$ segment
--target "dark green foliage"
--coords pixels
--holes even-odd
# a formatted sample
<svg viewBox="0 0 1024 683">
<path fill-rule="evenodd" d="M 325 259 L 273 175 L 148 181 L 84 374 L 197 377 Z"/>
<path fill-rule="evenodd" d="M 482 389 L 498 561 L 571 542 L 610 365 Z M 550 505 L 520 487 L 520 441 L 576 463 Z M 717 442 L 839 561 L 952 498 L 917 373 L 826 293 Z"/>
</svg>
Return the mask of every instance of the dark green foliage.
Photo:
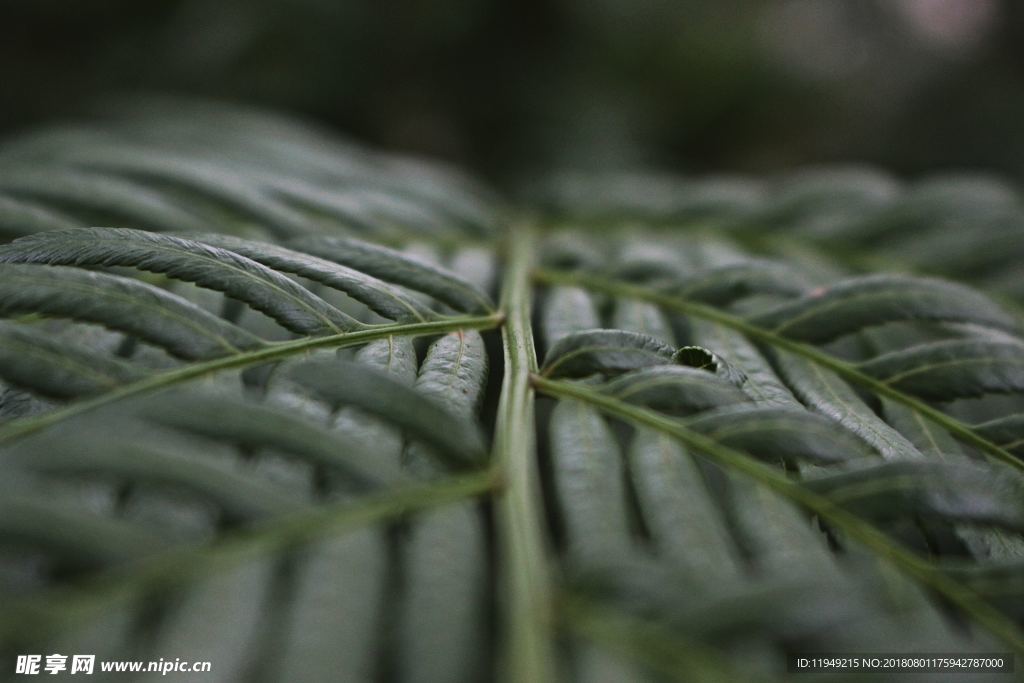
<svg viewBox="0 0 1024 683">
<path fill-rule="evenodd" d="M 553 344 L 545 357 L 541 372 L 550 377 L 583 377 L 594 374 L 614 375 L 640 368 L 669 363 L 673 361 L 674 349 L 651 336 L 624 330 L 594 329 L 576 332 L 563 337 Z"/>
<path fill-rule="evenodd" d="M 958 398 L 978 396 L 988 393 L 1024 392 L 1024 346 L 1017 341 L 1003 342 L 972 340 L 952 340 L 927 344 L 885 354 L 860 365 L 864 371 L 903 391 L 935 401 L 951 401 Z"/>
<path fill-rule="evenodd" d="M 842 282 L 812 293 L 794 302 L 752 318 L 753 323 L 788 337 L 811 342 L 826 342 L 865 328 L 895 321 L 920 320 L 966 322 L 1013 330 L 1017 323 L 982 295 L 967 288 L 946 282 L 901 276 L 874 275 Z"/>
<path fill-rule="evenodd" d="M 301 415 L 270 405 L 220 392 L 189 392 L 165 393 L 143 400 L 137 409 L 138 414 L 155 423 L 193 434 L 254 449 L 268 448 L 278 450 L 315 466 L 344 472 L 347 477 L 368 487 L 393 484 L 402 480 L 403 476 L 400 470 L 379 457 L 358 440 L 349 440 Z"/>
<path fill-rule="evenodd" d="M 43 396 L 69 398 L 98 393 L 143 376 L 142 371 L 129 363 L 64 340 L 55 340 L 42 329 L 43 325 L 17 325 L 5 322 L 0 324 L 0 375 L 10 382 Z"/>
<path fill-rule="evenodd" d="M 830 499 L 865 516 L 893 520 L 906 516 L 933 517 L 970 524 L 991 525 L 1019 531 L 1024 528 L 1024 490 L 1019 477 L 964 463 L 922 462 L 902 462 L 885 464 L 812 480 L 811 488 L 826 494 Z"/>
<path fill-rule="evenodd" d="M 457 310 L 471 313 L 492 310 L 493 306 L 488 296 L 477 287 L 462 280 L 453 273 L 386 248 L 349 239 L 317 237 L 301 239 L 290 243 L 305 251 L 363 272 L 426 293 Z"/>
<path fill-rule="evenodd" d="M 475 424 L 463 415 L 455 413 L 443 403 L 418 390 L 393 379 L 383 372 L 372 369 L 363 364 L 335 360 L 330 362 L 311 362 L 299 364 L 290 369 L 290 377 L 334 407 L 349 406 L 392 423 L 406 432 L 410 438 L 424 442 L 431 446 L 438 457 L 447 462 L 466 465 L 482 461 L 485 456 L 483 440 Z"/>
<path fill-rule="evenodd" d="M 754 680 L 787 678 L 784 654 L 791 651 L 1024 652 L 1019 568 L 1024 555 L 1024 381 L 1011 260 L 983 250 L 931 261 L 968 223 L 986 234 L 1016 234 L 1017 195 L 1003 185 L 959 179 L 902 187 L 872 172 L 813 172 L 777 182 L 624 178 L 546 184 L 546 205 L 562 217 L 539 226 L 503 223 L 495 197 L 448 170 L 371 153 L 279 119 L 215 107 L 182 119 L 163 112 L 30 136 L 0 150 L 0 234 L 15 239 L 0 246 L 0 536 L 0 636 L 5 652 L 95 651 L 107 657 L 211 659 L 217 680 L 603 680 Z M 871 258 L 905 258 L 920 270 L 960 277 L 958 282 L 909 274 L 879 274 Z M 864 250 L 899 226 L 892 249 Z M 1012 295 L 1005 307 L 981 291 Z"/>
<path fill-rule="evenodd" d="M 1019 455 L 1024 455 L 1024 414 L 1015 414 L 980 424 L 976 426 L 977 432 L 1006 449 Z"/>
<path fill-rule="evenodd" d="M 722 443 L 767 460 L 805 459 L 814 462 L 836 462 L 867 454 L 867 448 L 846 431 L 837 431 L 832 421 L 812 413 L 779 408 L 739 405 L 706 412 L 688 421 L 687 426 L 709 436 Z"/>
<path fill-rule="evenodd" d="M 241 255 L 185 239 L 134 230 L 114 229 L 81 229 L 68 232 L 46 232 L 18 240 L 0 249 L 0 263 L 26 263 L 91 267 L 127 266 L 163 275 L 221 292 L 266 314 L 286 328 L 300 334 L 323 334 L 345 330 L 358 325 L 357 321 L 335 309 L 286 277 Z"/>
<path fill-rule="evenodd" d="M 669 365 L 659 365 L 628 372 L 606 384 L 606 390 L 622 400 L 646 406 L 666 413 L 683 415 L 698 411 L 748 401 L 747 396 L 733 384 L 712 373 L 694 368 Z"/>
<path fill-rule="evenodd" d="M 204 310 L 190 301 L 147 283 L 125 277 L 60 266 L 42 266 L 26 264 L 0 264 L 0 315 L 7 317 L 37 313 L 53 317 L 100 324 L 112 330 L 127 333 L 158 346 L 183 359 L 205 359 L 224 355 L 260 345 L 260 340 L 254 335 Z"/>
<path fill-rule="evenodd" d="M 665 286 L 663 290 L 675 296 L 714 305 L 725 306 L 737 300 L 754 295 L 796 296 L 804 293 L 810 288 L 806 280 L 787 266 L 769 261 L 750 260 L 737 264 L 719 266 L 693 276 L 683 281 Z"/>
<path fill-rule="evenodd" d="M 426 306 L 383 281 L 359 271 L 334 262 L 271 244 L 254 242 L 225 235 L 204 235 L 197 238 L 203 243 L 221 247 L 251 259 L 276 270 L 303 277 L 323 285 L 342 291 L 382 316 L 396 320 L 430 318 L 431 312 Z"/>
</svg>

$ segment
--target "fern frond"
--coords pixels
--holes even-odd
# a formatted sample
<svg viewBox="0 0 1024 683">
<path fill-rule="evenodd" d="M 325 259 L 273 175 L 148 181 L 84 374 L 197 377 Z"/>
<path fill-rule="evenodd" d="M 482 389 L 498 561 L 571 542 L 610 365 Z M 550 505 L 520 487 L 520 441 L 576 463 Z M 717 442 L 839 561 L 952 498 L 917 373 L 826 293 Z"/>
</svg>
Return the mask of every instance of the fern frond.
<svg viewBox="0 0 1024 683">
<path fill-rule="evenodd" d="M 308 124 L 241 107 L 163 99 L 113 103 L 88 124 L 40 130 L 0 146 L 0 240 L 0 293 L 0 560 L 0 648 L 7 652 L 94 652 L 110 659 L 208 658 L 222 680 L 522 680 L 789 680 L 785 655 L 797 651 L 1024 653 L 1020 568 L 1024 552 L 1024 384 L 1018 273 L 1024 212 L 1017 190 L 997 179 L 960 175 L 903 183 L 870 168 L 810 169 L 777 179 L 569 176 L 541 181 L 528 211 L 537 221 L 508 224 L 502 198 L 454 169 L 370 150 Z"/>
<path fill-rule="evenodd" d="M 150 284 L 131 278 L 63 266 L 51 266 L 0 263 L 0 315 L 11 316 L 37 314 L 99 324 L 116 331 L 123 332 L 160 347 L 180 358 L 194 360 L 208 359 L 262 346 L 261 340 L 245 330 L 222 319 L 187 300 Z"/>
<path fill-rule="evenodd" d="M 20 239 L 0 248 L 0 263 L 38 264 L 87 267 L 131 267 L 188 282 L 223 293 L 271 317 L 291 332 L 310 335 L 334 333 L 358 327 L 359 323 L 284 276 L 240 254 L 186 239 L 134 230 L 109 228 L 105 229 L 83 229 L 66 232 L 48 232 Z"/>
</svg>

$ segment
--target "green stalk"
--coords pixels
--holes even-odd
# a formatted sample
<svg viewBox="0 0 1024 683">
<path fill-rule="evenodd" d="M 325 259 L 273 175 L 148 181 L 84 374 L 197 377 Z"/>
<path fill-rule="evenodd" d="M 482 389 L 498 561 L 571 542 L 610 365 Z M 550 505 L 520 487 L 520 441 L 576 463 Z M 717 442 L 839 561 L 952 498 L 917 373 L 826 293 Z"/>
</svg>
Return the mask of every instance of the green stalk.
<svg viewBox="0 0 1024 683">
<path fill-rule="evenodd" d="M 737 331 L 750 338 L 801 356 L 822 367 L 829 369 L 844 379 L 903 405 L 946 430 L 964 442 L 978 448 L 993 460 L 1024 472 L 1024 462 L 996 444 L 978 434 L 969 426 L 918 399 L 864 373 L 851 364 L 821 351 L 811 345 L 792 340 L 750 323 L 742 318 L 714 308 L 640 286 L 583 273 L 548 270 L 535 271 L 535 277 L 538 281 L 550 284 L 572 285 L 615 296 L 634 298 L 652 303 L 669 310 L 712 321 Z"/>
<path fill-rule="evenodd" d="M 13 421 L 0 428 L 0 444 L 28 435 L 70 418 L 127 398 L 153 393 L 180 383 L 229 369 L 235 369 L 283 359 L 319 348 L 344 348 L 394 336 L 420 336 L 445 333 L 463 329 L 489 329 L 500 325 L 503 318 L 499 313 L 483 316 L 464 316 L 424 322 L 382 325 L 362 330 L 319 337 L 306 338 L 273 344 L 264 348 L 188 365 L 152 375 L 89 399 L 79 401 L 37 417 Z"/>
<path fill-rule="evenodd" d="M 505 375 L 499 404 L 494 446 L 494 459 L 503 479 L 504 488 L 496 503 L 504 619 L 504 650 L 501 654 L 503 675 L 506 680 L 545 683 L 557 680 L 554 663 L 551 603 L 552 594 L 541 510 L 541 497 L 535 445 L 534 396 L 529 377 L 538 368 L 531 326 L 531 287 L 530 274 L 534 247 L 532 230 L 521 225 L 514 235 L 509 254 L 502 294 L 502 309 L 508 315 L 503 329 Z"/>
<path fill-rule="evenodd" d="M 411 485 L 368 496 L 356 502 L 346 501 L 315 507 L 278 518 L 266 524 L 228 538 L 213 545 L 179 548 L 103 574 L 78 586 L 53 590 L 45 595 L 6 605 L 0 623 L 0 641 L 8 642 L 43 638 L 50 629 L 65 629 L 73 622 L 81 622 L 102 609 L 144 598 L 153 591 L 183 584 L 197 577 L 228 569 L 266 554 L 283 552 L 293 547 L 332 535 L 338 535 L 409 513 L 452 503 L 493 490 L 499 482 L 492 469 L 426 484 Z"/>
<path fill-rule="evenodd" d="M 687 428 L 679 422 L 656 412 L 635 406 L 576 383 L 554 381 L 533 374 L 532 381 L 536 389 L 551 396 L 582 401 L 631 424 L 652 428 L 675 438 L 695 452 L 745 475 L 814 513 L 912 578 L 929 586 L 972 617 L 976 622 L 1007 643 L 1018 653 L 1024 654 L 1024 636 L 1015 623 L 989 604 L 975 591 L 943 573 L 930 563 L 895 543 L 880 530 L 821 495 L 788 478 L 783 472 L 760 462 L 743 452 L 724 446 L 713 439 Z"/>
</svg>

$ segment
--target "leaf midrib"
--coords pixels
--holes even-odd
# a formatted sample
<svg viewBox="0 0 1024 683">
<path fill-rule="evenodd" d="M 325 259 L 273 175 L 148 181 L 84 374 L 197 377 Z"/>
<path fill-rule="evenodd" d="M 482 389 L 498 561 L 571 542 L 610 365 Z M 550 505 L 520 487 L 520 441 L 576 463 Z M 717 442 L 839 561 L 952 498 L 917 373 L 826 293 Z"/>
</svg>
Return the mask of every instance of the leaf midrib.
<svg viewBox="0 0 1024 683">
<path fill-rule="evenodd" d="M 62 287 L 85 294 L 92 294 L 99 293 L 101 298 L 108 298 L 122 301 L 128 304 L 147 306 L 146 308 L 166 319 L 175 321 L 187 328 L 191 329 L 200 336 L 208 338 L 232 354 L 241 352 L 226 339 L 217 334 L 213 334 L 209 329 L 199 326 L 189 318 L 180 316 L 166 308 L 149 306 L 147 302 L 135 299 L 125 293 L 83 283 L 71 283 L 63 282 Z M 30 275 L 18 274 L 14 278 L 48 287 L 52 282 L 47 279 L 34 278 Z M 266 343 L 254 335 L 250 335 L 254 341 Z M 242 332 L 246 331 L 238 328 Z"/>
<path fill-rule="evenodd" d="M 70 418 L 125 399 L 166 389 L 186 381 L 225 370 L 241 368 L 268 362 L 282 360 L 317 348 L 342 348 L 394 336 L 419 336 L 444 333 L 462 329 L 486 330 L 499 326 L 505 317 L 502 313 L 483 316 L 463 316 L 434 321 L 376 326 L 368 329 L 278 343 L 253 351 L 243 352 L 209 361 L 194 363 L 146 377 L 90 399 L 77 402 L 37 417 L 16 420 L 0 426 L 0 445 L 9 442 L 61 422 Z"/>
</svg>

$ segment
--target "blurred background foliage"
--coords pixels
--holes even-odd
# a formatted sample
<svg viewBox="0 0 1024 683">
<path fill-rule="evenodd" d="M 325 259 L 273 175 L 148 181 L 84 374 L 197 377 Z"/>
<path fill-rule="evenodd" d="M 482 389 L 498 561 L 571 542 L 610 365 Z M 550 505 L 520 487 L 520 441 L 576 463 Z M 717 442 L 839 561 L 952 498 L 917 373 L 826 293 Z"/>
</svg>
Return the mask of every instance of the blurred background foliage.
<svg viewBox="0 0 1024 683">
<path fill-rule="evenodd" d="M 877 162 L 903 174 L 942 168 L 985 168 L 1020 178 L 1024 171 L 1024 3 L 1008 0 L 514 0 L 89 0 L 3 0 L 0 21 L 0 79 L 5 95 L 0 112 L 0 134 L 72 115 L 114 93 L 161 92 L 216 97 L 273 106 L 302 114 L 371 143 L 445 157 L 500 182 L 523 180 L 537 169 L 646 166 L 696 172 L 769 172 L 798 164 L 838 161 Z"/>
</svg>

